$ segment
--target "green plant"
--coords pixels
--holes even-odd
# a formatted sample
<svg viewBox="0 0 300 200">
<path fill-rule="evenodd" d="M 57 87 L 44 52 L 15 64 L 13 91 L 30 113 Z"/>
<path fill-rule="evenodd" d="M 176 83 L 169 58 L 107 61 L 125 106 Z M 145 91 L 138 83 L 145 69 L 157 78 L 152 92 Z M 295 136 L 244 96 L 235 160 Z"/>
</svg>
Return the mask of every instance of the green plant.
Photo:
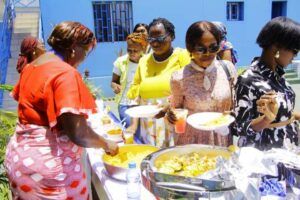
<svg viewBox="0 0 300 200">
<path fill-rule="evenodd" d="M 101 98 L 103 97 L 101 88 L 100 87 L 96 87 L 90 80 L 86 79 L 84 79 L 84 82 L 91 93 L 95 99 Z"/>
<path fill-rule="evenodd" d="M 0 84 L 0 90 L 4 90 L 11 91 L 13 90 L 13 86 L 11 85 L 4 84 Z"/>
<path fill-rule="evenodd" d="M 248 68 L 246 67 L 239 67 L 237 70 L 238 75 L 240 75 Z"/>
<path fill-rule="evenodd" d="M 2 110 L 0 110 L 0 199 L 4 200 L 9 199 L 10 193 L 9 184 L 7 176 L 4 167 L 4 163 L 6 147 L 10 137 L 14 132 L 17 119 L 17 115 L 15 112 L 11 112 Z"/>
</svg>

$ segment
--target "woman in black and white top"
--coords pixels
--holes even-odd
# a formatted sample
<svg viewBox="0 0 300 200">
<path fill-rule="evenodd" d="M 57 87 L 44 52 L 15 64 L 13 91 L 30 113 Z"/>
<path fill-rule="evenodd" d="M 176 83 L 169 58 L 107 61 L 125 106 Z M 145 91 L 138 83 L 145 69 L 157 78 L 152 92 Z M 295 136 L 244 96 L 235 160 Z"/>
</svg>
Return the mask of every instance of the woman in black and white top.
<svg viewBox="0 0 300 200">
<path fill-rule="evenodd" d="M 257 40 L 258 45 L 262 48 L 262 53 L 259 58 L 255 58 L 251 65 L 238 79 L 236 86 L 236 109 L 235 107 L 237 125 L 237 129 L 240 136 L 239 142 L 239 146 L 253 146 L 262 150 L 266 150 L 275 147 L 282 147 L 286 144 L 293 143 L 298 145 L 299 123 L 294 119 L 299 120 L 299 114 L 294 112 L 295 102 L 295 93 L 285 79 L 284 74 L 284 69 L 293 59 L 297 54 L 300 48 L 300 25 L 296 22 L 285 17 L 277 17 L 268 22 L 263 28 L 259 34 Z"/>
</svg>

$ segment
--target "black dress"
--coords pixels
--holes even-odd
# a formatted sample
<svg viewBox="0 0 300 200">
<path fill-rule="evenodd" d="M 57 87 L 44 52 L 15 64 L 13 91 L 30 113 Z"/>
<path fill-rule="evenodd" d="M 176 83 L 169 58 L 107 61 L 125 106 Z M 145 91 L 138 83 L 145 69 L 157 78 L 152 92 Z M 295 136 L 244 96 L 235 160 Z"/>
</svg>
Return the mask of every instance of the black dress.
<svg viewBox="0 0 300 200">
<path fill-rule="evenodd" d="M 256 101 L 265 93 L 273 90 L 278 93 L 277 101 L 279 106 L 278 114 L 273 122 L 274 123 L 290 119 L 295 105 L 295 93 L 284 77 L 284 70 L 279 66 L 274 72 L 268 67 L 257 59 L 251 65 L 242 75 L 238 77 L 236 88 L 236 104 L 235 110 L 237 126 L 237 130 L 240 137 L 238 142 L 239 146 L 253 146 L 261 150 L 266 150 L 275 147 L 279 148 L 283 146 L 283 143 L 286 137 L 293 143 L 298 144 L 299 123 L 295 122 L 282 127 L 274 128 L 266 128 L 259 132 L 254 131 L 250 126 L 251 121 L 261 115 L 261 113 L 257 112 L 257 108 Z"/>
</svg>

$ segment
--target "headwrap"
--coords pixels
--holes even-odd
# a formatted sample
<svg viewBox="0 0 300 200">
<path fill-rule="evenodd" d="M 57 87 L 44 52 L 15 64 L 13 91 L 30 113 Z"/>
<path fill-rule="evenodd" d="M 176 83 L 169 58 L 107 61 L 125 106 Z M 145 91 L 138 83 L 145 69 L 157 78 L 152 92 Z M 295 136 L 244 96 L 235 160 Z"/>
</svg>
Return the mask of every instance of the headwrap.
<svg viewBox="0 0 300 200">
<path fill-rule="evenodd" d="M 132 34 L 128 35 L 126 40 L 128 41 L 129 40 L 134 41 L 132 42 L 137 43 L 141 45 L 144 50 L 146 48 L 148 44 L 146 35 L 142 33 L 130 33 Z"/>
<path fill-rule="evenodd" d="M 227 40 L 226 35 L 227 37 L 227 31 L 226 27 L 223 23 L 218 21 L 213 21 L 215 22 L 212 22 L 218 29 L 221 33 L 221 40 L 225 40 L 225 41 Z"/>
<path fill-rule="evenodd" d="M 31 62 L 32 62 L 32 55 L 39 42 L 37 38 L 30 36 L 28 36 L 24 38 L 21 44 L 19 57 L 18 60 L 16 70 L 17 68 L 18 73 L 22 73 L 21 72 L 25 66 L 27 64 Z"/>
</svg>

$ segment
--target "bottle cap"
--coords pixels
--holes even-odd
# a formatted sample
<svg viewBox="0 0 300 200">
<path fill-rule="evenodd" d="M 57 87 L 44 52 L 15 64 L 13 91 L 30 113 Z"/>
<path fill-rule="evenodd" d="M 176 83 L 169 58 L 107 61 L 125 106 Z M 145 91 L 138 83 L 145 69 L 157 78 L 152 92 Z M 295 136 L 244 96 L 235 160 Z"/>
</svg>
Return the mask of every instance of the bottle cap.
<svg viewBox="0 0 300 200">
<path fill-rule="evenodd" d="M 134 162 L 129 162 L 128 164 L 128 168 L 131 169 L 136 168 L 136 163 Z"/>
</svg>

